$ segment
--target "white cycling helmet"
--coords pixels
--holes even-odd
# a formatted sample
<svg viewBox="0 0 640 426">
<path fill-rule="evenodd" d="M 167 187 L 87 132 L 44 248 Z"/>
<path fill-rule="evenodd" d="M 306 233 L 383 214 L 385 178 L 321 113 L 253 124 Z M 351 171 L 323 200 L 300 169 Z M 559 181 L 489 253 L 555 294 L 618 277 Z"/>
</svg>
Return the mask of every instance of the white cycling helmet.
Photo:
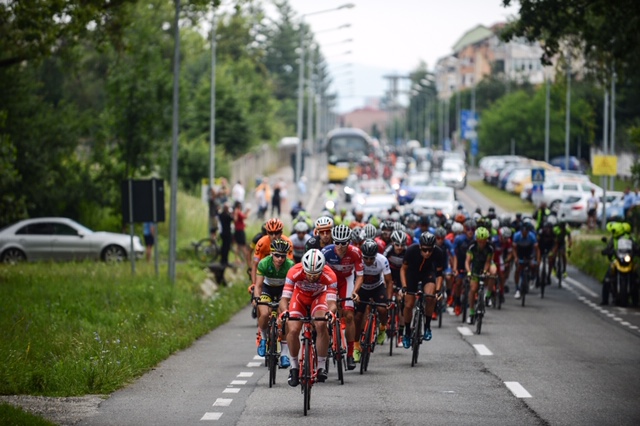
<svg viewBox="0 0 640 426">
<path fill-rule="evenodd" d="M 316 249 L 309 249 L 303 256 L 301 260 L 304 272 L 308 274 L 316 274 L 321 273 L 325 265 L 325 258 L 323 254 L 320 250 Z"/>
<path fill-rule="evenodd" d="M 333 227 L 334 223 L 333 219 L 331 217 L 327 216 L 322 216 L 315 220 L 315 228 L 318 229 L 324 229 Z"/>
<path fill-rule="evenodd" d="M 334 242 L 345 242 L 350 241 L 351 237 L 351 229 L 347 226 L 342 224 L 337 226 L 332 229 L 332 238 Z"/>
<path fill-rule="evenodd" d="M 464 230 L 464 225 L 458 222 L 454 222 L 451 226 L 451 229 L 454 234 L 457 235 L 463 232 Z"/>
<path fill-rule="evenodd" d="M 294 230 L 296 233 L 301 232 L 307 233 L 309 231 L 309 227 L 307 223 L 303 221 L 298 221 L 294 226 Z"/>
</svg>

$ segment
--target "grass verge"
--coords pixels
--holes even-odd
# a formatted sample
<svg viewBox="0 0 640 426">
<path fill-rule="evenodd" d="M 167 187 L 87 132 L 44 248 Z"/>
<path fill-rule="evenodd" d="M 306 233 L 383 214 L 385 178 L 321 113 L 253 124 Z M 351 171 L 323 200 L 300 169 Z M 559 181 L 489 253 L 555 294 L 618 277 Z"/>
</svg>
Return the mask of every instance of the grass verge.
<svg viewBox="0 0 640 426">
<path fill-rule="evenodd" d="M 601 254 L 601 250 L 606 246 L 597 238 L 583 238 L 579 237 L 574 239 L 572 251 L 569 262 L 584 273 L 600 281 L 602 280 L 608 267 L 608 261 L 606 257 Z"/>
<path fill-rule="evenodd" d="M 505 211 L 513 213 L 517 212 L 528 213 L 532 213 L 534 210 L 533 204 L 522 201 L 519 196 L 514 195 L 501 190 L 496 187 L 486 183 L 481 180 L 476 181 L 469 181 L 468 184 L 481 193 L 495 204 Z"/>
<path fill-rule="evenodd" d="M 178 264 L 176 284 L 171 284 L 166 278 L 166 269 L 156 278 L 151 264 L 141 264 L 136 274 L 132 276 L 129 263 L 111 264 L 87 262 L 59 264 L 54 263 L 26 264 L 0 267 L 0 394 L 23 394 L 53 396 L 74 396 L 88 394 L 108 394 L 130 382 L 176 351 L 190 346 L 193 341 L 226 321 L 247 303 L 246 286 L 238 285 L 222 288 L 210 299 L 203 299 L 200 284 L 206 279 L 206 272 L 194 264 Z"/>
<path fill-rule="evenodd" d="M 26 412 L 7 403 L 0 403 L 0 425 L 25 426 L 55 426 L 55 424 L 44 419 Z"/>
</svg>

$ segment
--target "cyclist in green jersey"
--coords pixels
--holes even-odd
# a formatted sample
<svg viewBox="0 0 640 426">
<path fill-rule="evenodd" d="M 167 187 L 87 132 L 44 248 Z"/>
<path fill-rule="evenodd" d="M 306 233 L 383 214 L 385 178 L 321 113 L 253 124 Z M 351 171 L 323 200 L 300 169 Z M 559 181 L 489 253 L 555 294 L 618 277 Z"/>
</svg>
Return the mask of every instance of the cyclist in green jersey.
<svg viewBox="0 0 640 426">
<path fill-rule="evenodd" d="M 289 270 L 295 263 L 287 255 L 291 247 L 287 241 L 281 239 L 277 239 L 271 242 L 270 248 L 271 254 L 262 259 L 257 265 L 256 276 L 256 283 L 254 287 L 254 307 L 257 301 L 265 302 L 278 301 L 282 294 L 286 277 Z M 262 305 L 258 305 L 258 325 L 260 336 L 257 352 L 259 356 L 265 356 L 266 352 L 266 341 L 268 329 L 269 316 L 271 315 L 271 310 L 268 306 Z M 280 368 L 288 368 L 290 364 L 288 347 L 283 340 L 281 344 Z"/>
<path fill-rule="evenodd" d="M 572 246 L 571 232 L 570 228 L 562 216 L 558 224 L 552 229 L 555 236 L 555 243 L 549 263 L 555 267 L 556 256 L 560 255 L 562 256 L 563 276 L 566 277 L 566 273 L 567 255 L 570 255 Z"/>
<path fill-rule="evenodd" d="M 469 304 L 470 314 L 467 320 L 469 324 L 473 324 L 475 320 L 475 306 L 479 285 L 479 276 L 488 273 L 492 275 L 496 275 L 497 269 L 493 261 L 494 248 L 488 240 L 490 235 L 488 228 L 478 227 L 475 232 L 476 241 L 469 246 L 466 257 L 465 268 L 470 279 L 469 294 Z M 491 296 L 491 291 L 495 291 L 495 280 L 488 280 L 488 286 L 487 297 Z"/>
</svg>

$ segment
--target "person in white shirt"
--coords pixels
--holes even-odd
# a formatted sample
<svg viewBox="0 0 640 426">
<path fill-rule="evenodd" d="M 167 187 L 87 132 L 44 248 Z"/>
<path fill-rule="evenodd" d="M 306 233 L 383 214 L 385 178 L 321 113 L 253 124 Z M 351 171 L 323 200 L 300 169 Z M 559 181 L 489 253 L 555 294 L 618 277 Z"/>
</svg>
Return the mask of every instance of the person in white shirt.
<svg viewBox="0 0 640 426">
<path fill-rule="evenodd" d="M 246 191 L 242 184 L 240 180 L 238 180 L 232 189 L 232 198 L 234 202 L 237 202 L 244 203 Z"/>
</svg>

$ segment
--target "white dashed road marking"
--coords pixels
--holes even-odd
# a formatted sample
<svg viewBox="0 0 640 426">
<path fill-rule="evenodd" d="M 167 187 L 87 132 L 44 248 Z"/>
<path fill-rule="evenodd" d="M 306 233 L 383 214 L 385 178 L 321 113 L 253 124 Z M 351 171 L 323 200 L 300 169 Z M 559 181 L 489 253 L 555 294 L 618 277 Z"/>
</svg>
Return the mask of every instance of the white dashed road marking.
<svg viewBox="0 0 640 426">
<path fill-rule="evenodd" d="M 208 412 L 204 414 L 204 416 L 200 419 L 201 421 L 206 420 L 219 420 L 223 414 L 224 413 L 218 412 Z"/>
<path fill-rule="evenodd" d="M 472 336 L 473 334 L 473 332 L 467 327 L 457 327 L 457 329 L 461 335 L 466 336 Z"/>
<path fill-rule="evenodd" d="M 241 372 L 236 376 L 239 377 L 252 377 L 254 373 L 252 372 Z"/>
<path fill-rule="evenodd" d="M 530 398 L 532 397 L 530 393 L 520 384 L 517 382 L 504 382 L 505 384 L 512 393 L 518 398 Z"/>
<path fill-rule="evenodd" d="M 235 380 L 231 381 L 230 385 L 245 385 L 247 382 L 247 380 Z"/>
<path fill-rule="evenodd" d="M 239 388 L 225 388 L 225 390 L 223 390 L 223 393 L 239 393 L 241 389 Z"/>
<path fill-rule="evenodd" d="M 473 346 L 479 355 L 484 356 L 490 356 L 494 354 L 485 346 L 486 345 L 481 344 L 474 344 Z"/>
<path fill-rule="evenodd" d="M 234 399 L 218 398 L 217 398 L 213 405 L 214 406 L 230 406 L 230 405 L 233 400 Z"/>
<path fill-rule="evenodd" d="M 258 362 L 249 362 L 247 365 L 247 367 L 259 367 L 264 363 Z"/>
</svg>

